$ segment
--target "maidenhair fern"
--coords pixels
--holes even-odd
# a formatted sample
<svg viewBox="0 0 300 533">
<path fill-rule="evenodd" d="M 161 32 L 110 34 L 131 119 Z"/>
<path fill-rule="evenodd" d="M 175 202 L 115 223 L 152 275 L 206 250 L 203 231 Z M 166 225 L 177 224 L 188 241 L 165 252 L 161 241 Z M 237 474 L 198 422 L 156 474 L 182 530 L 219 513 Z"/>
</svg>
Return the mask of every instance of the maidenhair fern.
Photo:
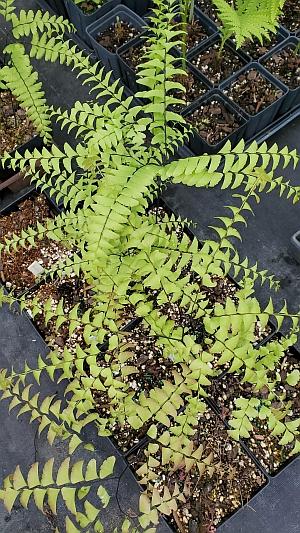
<svg viewBox="0 0 300 533">
<path fill-rule="evenodd" d="M 239 229 L 263 194 L 276 193 L 294 202 L 299 202 L 300 189 L 274 174 L 280 166 L 299 165 L 299 155 L 294 151 L 254 142 L 248 147 L 242 141 L 234 148 L 228 142 L 218 154 L 176 160 L 173 156 L 189 135 L 189 128 L 173 106 L 181 103 L 173 91 L 185 91 L 176 79 L 184 74 L 171 51 L 181 44 L 182 29 L 171 23 L 177 12 L 177 0 L 156 0 L 151 22 L 153 29 L 137 76 L 143 105 L 124 94 L 123 88 L 87 56 L 44 24 L 41 35 L 32 35 L 30 57 L 67 64 L 90 89 L 92 101 L 85 103 L 76 102 L 71 110 L 51 108 L 45 115 L 38 113 L 41 127 L 48 133 L 46 115 L 57 121 L 62 130 L 75 134 L 77 145 L 50 146 L 24 154 L 4 154 L 2 161 L 29 174 L 36 185 L 63 199 L 66 210 L 55 218 L 22 231 L 0 246 L 6 252 L 22 247 L 33 247 L 44 237 L 62 242 L 73 254 L 55 264 L 40 281 L 74 275 L 83 278 L 92 289 L 92 302 L 84 312 L 77 303 L 67 314 L 63 298 L 53 306 L 53 301 L 42 302 L 34 296 L 29 307 L 33 316 L 43 316 L 45 323 L 54 322 L 58 332 L 64 324 L 71 335 L 77 327 L 82 331 L 82 340 L 75 349 L 65 346 L 62 351 L 51 349 L 47 358 L 24 364 L 24 370 L 4 369 L 0 376 L 0 385 L 11 409 L 17 409 L 19 414 L 30 412 L 40 431 L 45 431 L 50 442 L 59 437 L 68 441 L 70 455 L 82 448 L 81 431 L 90 422 L 94 422 L 99 435 L 108 435 L 127 427 L 137 434 L 142 430 L 152 439 L 145 456 L 148 460 L 137 471 L 145 488 L 140 500 L 139 530 L 154 531 L 161 513 L 170 514 L 183 498 L 176 486 L 171 494 L 166 486 L 159 492 L 155 486 L 156 466 L 169 464 L 172 469 L 197 467 L 200 473 L 214 468 L 212 457 L 193 445 L 197 422 L 206 409 L 205 399 L 213 376 L 224 370 L 236 374 L 253 388 L 253 399 L 238 399 L 231 423 L 231 436 L 236 439 L 250 435 L 253 419 L 264 415 L 273 434 L 282 435 L 280 443 L 291 442 L 295 453 L 299 451 L 299 423 L 290 421 L 284 409 L 279 415 L 274 404 L 275 386 L 271 373 L 283 358 L 286 348 L 294 343 L 298 329 L 299 314 L 289 312 L 286 306 L 276 309 L 271 299 L 263 308 L 254 295 L 254 283 L 268 283 L 272 289 L 279 289 L 277 279 L 237 253 L 231 238 L 240 238 Z M 86 467 L 80 462 L 71 467 L 67 458 L 54 476 L 51 462 L 32 466 L 27 476 L 18 469 L 5 482 L 0 495 L 9 511 L 16 500 L 24 507 L 32 497 L 40 510 L 47 503 L 55 515 L 57 498 L 63 498 L 68 509 L 66 531 L 101 531 L 101 509 L 110 503 L 100 480 L 112 472 L 114 461 L 110 459 L 99 468 L 92 457 Z M 190 186 L 232 189 L 233 193 L 226 215 L 212 221 L 215 237 L 202 243 L 185 233 L 184 228 L 189 223 L 166 213 L 158 217 L 154 202 L 169 183 L 180 183 Z M 139 374 L 139 365 L 124 328 L 124 314 L 127 310 L 152 339 L 169 366 L 168 376 L 153 382 L 147 391 L 131 388 L 131 377 Z M 291 329 L 287 337 L 258 349 L 254 347 L 257 321 L 264 329 L 271 317 L 279 328 L 283 322 Z M 208 296 L 217 276 L 224 276 L 231 272 L 238 276 L 240 285 L 233 298 L 229 294 L 223 303 L 212 303 Z M 29 387 L 32 382 L 37 389 L 43 374 L 66 385 L 64 402 L 56 395 L 44 398 Z M 19 98 L 35 101 L 36 79 L 25 90 L 13 75 L 11 83 L 18 83 Z M 1 304 L 18 302 L 22 310 L 29 306 L 25 295 L 18 299 L 1 289 Z M 88 498 L 91 483 L 96 487 L 99 501 L 97 507 Z M 269 391 L 260 404 L 255 395 L 263 388 Z M 97 412 L 97 401 L 106 406 L 106 416 Z M 178 310 L 179 320 L 169 313 L 170 307 Z M 10 49 L 13 71 L 15 48 Z M 121 531 L 128 531 L 130 527 L 126 521 Z M 84 503 L 83 511 L 77 504 L 79 498 Z M 31 68 L 26 61 L 21 69 Z M 37 171 L 37 161 L 44 172 Z"/>
<path fill-rule="evenodd" d="M 219 17 L 222 23 L 221 33 L 223 46 L 226 40 L 233 36 L 235 37 L 237 48 L 241 47 L 246 40 L 256 38 L 262 43 L 263 38 L 269 39 L 271 33 L 276 33 L 279 23 L 279 19 L 285 0 L 235 0 L 233 3 L 228 0 L 213 0 L 214 5 L 217 7 Z"/>
</svg>

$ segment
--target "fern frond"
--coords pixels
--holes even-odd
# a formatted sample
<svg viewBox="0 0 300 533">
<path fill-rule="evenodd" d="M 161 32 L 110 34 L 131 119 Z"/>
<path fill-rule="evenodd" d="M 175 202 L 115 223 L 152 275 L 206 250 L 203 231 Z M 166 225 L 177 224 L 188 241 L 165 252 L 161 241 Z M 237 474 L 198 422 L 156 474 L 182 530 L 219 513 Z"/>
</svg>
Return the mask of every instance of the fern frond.
<svg viewBox="0 0 300 533">
<path fill-rule="evenodd" d="M 278 19 L 282 9 L 284 0 L 236 0 L 233 4 L 229 4 L 226 0 L 213 0 L 214 5 L 216 6 L 219 12 L 219 17 L 223 23 L 222 32 L 222 39 L 223 43 L 233 35 L 235 36 L 237 47 L 242 46 L 247 39 L 251 40 L 255 37 L 262 43 L 263 38 L 270 39 L 270 33 L 275 33 L 279 24 Z"/>
<path fill-rule="evenodd" d="M 12 19 L 12 15 L 14 14 L 15 9 L 14 0 L 0 0 L 0 13 L 7 22 L 8 22 Z"/>
<path fill-rule="evenodd" d="M 28 117 L 34 125 L 38 133 L 42 135 L 46 141 L 51 141 L 51 124 L 49 116 L 49 112 L 41 82 L 38 81 L 38 76 L 31 66 L 29 57 L 25 52 L 25 47 L 18 43 L 9 45 L 5 48 L 5 52 L 10 55 L 11 65 L 2 67 L 0 74 L 1 79 L 16 98 L 20 104 L 26 111 Z"/>
<path fill-rule="evenodd" d="M 35 11 L 30 10 L 26 11 L 22 9 L 18 14 L 12 13 L 10 20 L 12 24 L 12 32 L 15 39 L 31 35 L 37 35 L 40 33 L 46 34 L 49 38 L 54 33 L 63 34 L 67 31 L 72 31 L 72 25 L 66 20 L 62 16 L 58 17 L 55 15 L 50 15 L 49 11 L 43 12 L 39 10 Z"/>
</svg>

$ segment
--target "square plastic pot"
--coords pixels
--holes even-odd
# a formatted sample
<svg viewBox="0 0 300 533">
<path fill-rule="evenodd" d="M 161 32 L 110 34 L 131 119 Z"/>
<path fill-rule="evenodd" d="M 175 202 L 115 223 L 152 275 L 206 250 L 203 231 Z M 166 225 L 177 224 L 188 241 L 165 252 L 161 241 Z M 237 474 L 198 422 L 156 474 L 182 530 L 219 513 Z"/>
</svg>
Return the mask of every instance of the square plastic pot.
<svg viewBox="0 0 300 533">
<path fill-rule="evenodd" d="M 257 58 L 253 57 L 250 52 L 249 52 L 244 48 L 242 47 L 238 50 L 240 51 L 247 55 L 251 61 L 260 61 L 270 52 L 274 50 L 274 48 L 281 44 L 288 38 L 289 38 L 289 33 L 286 29 L 281 26 L 278 29 L 276 36 L 277 38 L 277 42 L 266 52 L 259 57 Z M 234 39 L 230 39 L 229 42 L 233 42 L 232 43 L 235 48 L 235 44 Z"/>
<path fill-rule="evenodd" d="M 187 54 L 187 58 L 195 67 L 201 74 L 205 76 L 209 83 L 213 83 L 204 72 L 199 69 L 193 62 L 193 59 L 197 57 L 201 53 L 208 50 L 212 47 L 217 43 L 221 41 L 219 34 L 214 34 L 196 47 L 195 47 Z M 214 85 L 216 88 L 227 79 L 236 72 L 242 68 L 250 62 L 249 56 L 242 51 L 237 51 L 232 43 L 229 40 L 224 47 L 224 51 L 228 51 L 232 52 L 235 56 L 239 58 L 241 65 L 235 72 L 226 78 L 221 79 L 220 82 L 216 82 Z"/>
<path fill-rule="evenodd" d="M 282 91 L 283 95 L 266 108 L 254 115 L 250 115 L 240 106 L 238 102 L 234 102 L 242 113 L 248 117 L 247 125 L 245 131 L 245 140 L 252 138 L 265 128 L 272 125 L 272 122 L 278 118 L 287 90 L 286 86 L 276 79 L 261 65 L 257 62 L 252 62 L 246 66 L 220 85 L 220 89 L 226 96 L 226 92 L 237 79 L 246 72 L 253 69 L 257 71 L 276 88 Z"/>
<path fill-rule="evenodd" d="M 69 18 L 68 17 L 67 11 L 65 5 L 65 0 L 42 0 L 44 4 L 45 4 L 53 11 L 57 14 L 57 15 L 62 16 L 65 18 Z"/>
<path fill-rule="evenodd" d="M 90 46 L 92 45 L 89 41 L 88 35 L 86 31 L 88 26 L 97 21 L 102 17 L 108 13 L 115 7 L 121 3 L 121 0 L 108 0 L 100 7 L 93 12 L 94 13 L 87 14 L 82 11 L 78 5 L 74 4 L 73 0 L 60 0 L 64 1 L 67 14 L 69 19 L 73 24 L 77 30 L 79 37 L 86 43 Z"/>
<path fill-rule="evenodd" d="M 125 6 L 137 14 L 142 17 L 146 15 L 151 9 L 153 7 L 153 3 L 152 0 L 121 0 L 121 4 Z"/>
<path fill-rule="evenodd" d="M 280 114 L 284 114 L 290 111 L 297 106 L 300 105 L 300 86 L 294 89 L 290 89 L 286 83 L 282 79 L 275 77 L 285 84 L 288 90 L 281 107 Z M 291 37 L 276 47 L 262 58 L 259 62 L 267 69 L 266 63 L 270 57 L 279 52 L 288 48 L 295 48 L 300 42 L 296 37 Z"/>
<path fill-rule="evenodd" d="M 195 128 L 193 128 L 194 132 L 190 137 L 188 144 L 189 148 L 197 155 L 201 155 L 205 153 L 212 154 L 217 153 L 224 145 L 228 140 L 235 146 L 244 135 L 246 124 L 246 118 L 236 105 L 224 96 L 221 91 L 217 89 L 213 89 L 213 90 L 186 108 L 182 113 L 183 117 L 187 119 L 191 115 L 202 105 L 213 100 L 216 100 L 222 104 L 230 113 L 234 114 L 240 123 L 239 128 L 234 131 L 216 144 L 210 144 L 203 138 L 200 135 Z"/>
<path fill-rule="evenodd" d="M 195 49 L 199 46 L 206 42 L 208 38 L 213 36 L 217 34 L 218 30 L 217 26 L 209 19 L 203 15 L 203 13 L 196 7 L 195 6 L 194 13 L 194 19 L 200 21 L 200 22 L 207 34 L 207 37 L 202 40 L 199 44 L 188 49 L 188 54 L 192 54 Z M 179 15 L 175 17 L 175 20 L 178 24 L 180 21 L 180 17 Z M 181 56 L 181 51 L 179 48 L 178 50 Z"/>
<path fill-rule="evenodd" d="M 2 197 L 4 193 L 5 189 L 9 189 L 15 192 L 21 190 L 28 185 L 29 185 L 30 181 L 28 178 L 24 179 L 24 173 L 20 173 L 18 169 L 12 169 L 9 165 L 9 161 L 7 161 L 0 170 L 0 197 Z M 31 139 L 22 145 L 21 145 L 14 150 L 9 153 L 13 158 L 16 152 L 22 155 L 28 150 L 32 152 L 36 148 L 41 150 L 43 146 L 43 142 L 42 138 L 37 135 Z"/>
<path fill-rule="evenodd" d="M 118 53 L 120 64 L 121 74 L 121 78 L 124 84 L 134 93 L 140 90 L 145 89 L 137 84 L 137 80 L 136 71 L 127 64 L 125 58 L 124 60 L 124 55 L 130 48 L 141 47 L 146 40 L 141 37 L 137 37 L 118 49 Z M 208 81 L 192 64 L 187 61 L 187 70 L 192 72 L 195 78 L 201 82 L 205 87 L 208 91 L 213 87 Z M 146 31 L 142 36 L 146 37 Z M 199 96 L 194 98 L 195 100 L 199 98 Z M 180 61 L 179 57 L 178 59 L 179 63 Z"/>
<path fill-rule="evenodd" d="M 115 78 L 121 78 L 120 60 L 118 54 L 109 51 L 96 40 L 97 35 L 109 28 L 111 24 L 115 22 L 117 18 L 121 21 L 129 23 L 134 27 L 142 32 L 142 31 L 146 24 L 144 20 L 125 6 L 118 5 L 103 17 L 99 20 L 97 20 L 87 28 L 87 34 L 90 42 L 95 52 L 98 59 L 102 61 L 103 65 L 109 70 L 113 70 Z"/>
</svg>

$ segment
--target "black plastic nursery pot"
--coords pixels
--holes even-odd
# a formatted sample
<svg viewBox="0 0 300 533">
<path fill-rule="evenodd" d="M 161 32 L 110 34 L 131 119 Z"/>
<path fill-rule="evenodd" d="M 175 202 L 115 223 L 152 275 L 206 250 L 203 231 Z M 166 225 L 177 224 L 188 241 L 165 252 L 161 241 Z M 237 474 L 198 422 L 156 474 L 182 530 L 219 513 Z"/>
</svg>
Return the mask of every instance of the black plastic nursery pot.
<svg viewBox="0 0 300 533">
<path fill-rule="evenodd" d="M 66 17 L 67 19 L 67 11 L 65 5 L 65 0 L 43 0 L 44 3 L 48 5 L 50 9 L 54 11 L 57 15 Z"/>
<path fill-rule="evenodd" d="M 251 104 L 256 103 L 257 112 L 250 114 L 246 107 L 245 99 L 243 90 L 241 91 L 239 101 L 234 98 L 234 102 L 248 119 L 244 134 L 244 139 L 247 140 L 258 135 L 260 131 L 269 126 L 278 118 L 287 92 L 286 86 L 272 76 L 263 66 L 256 62 L 252 62 L 230 78 L 225 82 L 220 85 L 220 89 L 232 102 L 233 98 L 230 92 L 238 80 L 240 80 L 250 87 L 252 86 L 251 79 L 245 77 L 251 72 L 258 73 L 263 81 L 264 79 L 274 91 L 278 94 L 277 98 L 263 109 L 259 112 L 259 102 L 251 102 Z"/>
<path fill-rule="evenodd" d="M 90 40 L 88 35 L 86 31 L 88 26 L 95 22 L 108 13 L 115 7 L 120 4 L 120 0 L 106 0 L 103 5 L 95 9 L 95 11 L 89 14 L 85 13 L 82 9 L 71 0 L 61 0 L 65 2 L 65 8 L 69 19 L 75 27 L 80 38 L 90 46 L 91 46 Z"/>
<path fill-rule="evenodd" d="M 122 81 L 134 94 L 139 90 L 144 90 L 144 87 L 137 85 L 137 69 L 139 61 L 135 64 L 137 59 L 139 60 L 145 50 L 143 48 L 147 36 L 147 32 L 143 32 L 145 33 L 133 39 L 118 49 L 119 61 Z M 193 101 L 202 96 L 212 88 L 211 84 L 207 80 L 188 60 L 186 63 L 187 74 L 192 78 L 184 77 L 179 81 L 184 84 L 185 80 L 190 80 L 190 84 L 187 88 L 185 95 L 179 97 L 186 101 L 186 106 L 190 105 Z M 178 64 L 182 60 L 178 59 Z M 192 96 L 192 92 L 195 92 L 194 96 Z"/>
<path fill-rule="evenodd" d="M 152 0 L 121 0 L 121 4 L 127 7 L 134 12 L 140 16 L 143 17 L 150 11 L 153 6 L 153 4 Z"/>
<path fill-rule="evenodd" d="M 280 26 L 276 34 L 271 34 L 271 38 L 270 41 L 267 40 L 262 44 L 256 39 L 248 44 L 243 46 L 237 50 L 241 51 L 247 55 L 251 61 L 259 61 L 268 54 L 276 47 L 283 43 L 289 36 L 289 32 L 284 28 Z M 235 43 L 234 39 L 230 39 L 230 40 L 235 47 Z M 250 48 L 255 47 L 255 50 L 254 50 Z"/>
<path fill-rule="evenodd" d="M 193 125 L 193 132 L 190 136 L 189 147 L 195 154 L 200 155 L 204 153 L 212 154 L 218 152 L 229 139 L 233 145 L 237 144 L 244 135 L 246 126 L 246 120 L 245 116 L 234 103 L 230 102 L 219 89 L 214 89 L 205 96 L 201 98 L 186 108 L 182 114 L 185 119 Z M 199 125 L 204 127 L 208 126 L 211 131 L 205 138 L 199 132 L 199 127 L 191 121 L 192 116 L 199 110 L 203 110 L 203 114 L 199 115 Z M 216 125 L 213 121 L 215 115 L 217 123 L 224 125 L 224 133 L 220 131 L 220 139 L 212 143 L 209 139 L 214 133 Z M 210 125 L 205 114 L 207 110 L 205 108 L 212 105 L 212 121 Z M 233 123 L 233 132 L 226 132 L 230 126 L 229 122 Z M 235 122 L 236 127 L 234 127 Z"/>
<path fill-rule="evenodd" d="M 204 16 L 217 27 L 221 24 L 220 23 L 217 14 L 217 8 L 213 5 L 211 0 L 202 0 L 202 2 L 199 0 L 195 0 L 195 6 L 202 12 L 203 16 Z"/>
<path fill-rule="evenodd" d="M 217 27 L 211 20 L 204 16 L 200 10 L 195 6 L 194 11 L 193 23 L 197 23 L 199 30 L 198 38 L 195 34 L 195 45 L 193 42 L 190 46 L 187 42 L 187 54 L 192 54 L 195 49 L 201 44 L 205 43 L 208 38 L 214 36 L 217 32 Z M 175 17 L 175 23 L 180 23 L 180 17 L 179 15 Z M 197 35 L 197 30 L 195 27 L 195 31 Z M 180 54 L 181 54 L 181 50 L 178 50 Z"/>
<path fill-rule="evenodd" d="M 280 18 L 280 22 L 284 28 L 288 31 L 291 36 L 295 35 L 299 32 L 300 28 L 300 6 L 298 0 L 285 0 L 285 2 L 283 10 L 283 14 Z"/>
<path fill-rule="evenodd" d="M 237 51 L 232 43 L 229 40 L 225 45 L 221 56 L 218 52 L 220 47 L 221 41 L 219 34 L 214 34 L 187 54 L 187 58 L 208 80 L 212 84 L 217 87 L 228 78 L 241 69 L 249 63 L 249 56 L 242 51 Z"/>
<path fill-rule="evenodd" d="M 280 113 L 283 114 L 288 112 L 300 105 L 300 51 L 296 55 L 294 51 L 299 44 L 300 46 L 300 41 L 295 37 L 291 37 L 282 44 L 277 46 L 260 60 L 261 64 L 276 78 L 280 80 L 288 89 L 283 102 Z M 294 63 L 289 73 L 285 73 L 281 71 L 288 65 L 288 58 L 283 56 L 290 50 L 294 56 L 293 63 Z"/>
<path fill-rule="evenodd" d="M 6 204 L 0 211 L 0 218 L 19 212 L 20 205 L 26 200 L 33 200 L 40 196 L 44 197 L 47 205 L 48 205 L 50 217 L 54 217 L 61 213 L 61 210 L 46 190 L 41 192 L 33 185 L 26 188 L 26 190 L 20 191 L 11 202 Z M 27 272 L 26 283 L 22 273 L 20 272 L 24 271 L 25 267 L 22 262 L 18 268 L 12 266 L 15 260 L 14 261 L 10 255 L 10 267 L 14 268 L 17 273 L 13 280 L 17 280 L 19 275 L 20 277 L 14 288 L 15 295 L 20 296 L 35 288 L 38 281 L 38 272 L 32 275 L 29 282 L 28 274 Z M 7 288 L 11 288 L 12 281 L 7 280 L 6 281 L 2 274 L 0 280 Z M 37 261 L 43 260 L 43 255 L 41 254 L 37 259 L 35 258 L 31 262 L 33 268 Z M 21 219 L 22 221 L 25 212 L 21 211 Z M 36 209 L 35 205 L 34 209 Z"/>
<path fill-rule="evenodd" d="M 121 73 L 119 57 L 117 53 L 117 46 L 115 52 L 110 51 L 97 41 L 97 36 L 109 29 L 112 24 L 119 22 L 127 23 L 139 33 L 141 33 L 146 25 L 145 21 L 131 10 L 125 6 L 117 6 L 99 20 L 97 20 L 87 28 L 87 34 L 98 59 L 99 59 L 108 70 L 112 70 L 115 78 L 121 78 Z"/>
<path fill-rule="evenodd" d="M 17 210 L 20 203 L 30 198 L 36 197 L 41 194 L 41 195 L 45 196 L 46 200 L 49 205 L 50 210 L 53 216 L 60 214 L 62 210 L 58 206 L 53 199 L 45 189 L 42 193 L 33 184 L 28 191 L 22 192 L 21 190 L 15 199 L 0 210 L 0 216 L 4 216 L 9 214 Z"/>
<path fill-rule="evenodd" d="M 179 486 L 180 493 L 185 494 L 186 499 L 184 503 L 179 502 L 175 514 L 164 515 L 165 522 L 172 532 L 214 532 L 233 515 L 248 504 L 249 499 L 253 497 L 268 485 L 268 478 L 264 470 L 243 441 L 236 442 L 230 439 L 227 434 L 228 425 L 223 421 L 219 411 L 212 401 L 207 400 L 207 409 L 208 419 L 211 420 L 215 428 L 214 432 L 220 436 L 218 455 L 219 466 L 222 471 L 222 478 L 215 474 L 208 475 L 197 472 L 197 468 L 193 467 L 190 473 L 179 469 L 168 472 L 164 466 L 152 468 L 157 475 L 155 481 L 157 490 L 162 490 L 162 486 L 166 485 L 171 493 L 175 483 Z M 259 482 L 254 485 L 248 500 L 243 501 L 243 495 L 239 493 L 239 503 L 234 497 L 240 489 L 239 485 L 240 479 L 230 481 L 231 464 L 234 468 L 240 462 L 240 473 L 242 478 L 243 468 L 252 474 L 255 480 L 256 475 Z M 138 479 L 136 472 L 141 465 L 146 459 L 144 452 L 153 441 L 148 437 L 133 449 L 126 456 L 129 466 Z M 204 416 L 204 423 L 198 437 L 203 445 L 203 458 L 212 453 L 216 462 L 217 440 L 215 442 L 215 450 L 211 451 L 214 444 L 210 435 L 211 426 L 207 428 L 207 434 L 205 430 L 206 421 Z M 219 517 L 215 510 L 225 508 L 225 513 L 221 512 Z M 225 507 L 230 507 L 231 498 L 235 500 L 231 510 Z M 209 507 L 212 515 L 209 520 L 207 516 Z M 227 489 L 230 484 L 229 493 L 222 492 Z M 224 466 L 222 460 L 227 459 Z M 157 428 L 162 431 L 167 428 Z M 201 427 L 201 417 L 199 421 Z M 200 443 L 196 441 L 196 446 Z"/>
<path fill-rule="evenodd" d="M 9 163 L 6 163 L 2 169 L 0 167 L 0 197 L 4 194 L 4 190 L 8 188 L 13 191 L 19 191 L 29 184 L 30 180 L 28 178 L 24 179 L 24 173 L 20 173 L 18 169 L 13 169 L 9 167 Z M 15 151 L 22 155 L 28 150 L 31 151 L 35 149 L 35 148 L 40 150 L 43 146 L 43 139 L 37 135 L 22 145 L 18 147 L 10 153 L 13 158 Z"/>
</svg>

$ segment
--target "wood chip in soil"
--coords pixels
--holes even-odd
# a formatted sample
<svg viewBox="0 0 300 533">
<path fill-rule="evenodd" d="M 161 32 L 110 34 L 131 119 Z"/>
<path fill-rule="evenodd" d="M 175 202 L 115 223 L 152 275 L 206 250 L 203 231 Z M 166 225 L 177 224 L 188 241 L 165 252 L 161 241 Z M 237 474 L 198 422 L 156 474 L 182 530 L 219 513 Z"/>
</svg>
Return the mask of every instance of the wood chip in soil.
<svg viewBox="0 0 300 533">
<path fill-rule="evenodd" d="M 220 52 L 220 41 L 218 41 L 209 47 L 209 48 L 202 51 L 190 59 L 190 60 L 206 77 L 212 84 L 217 85 L 224 80 L 243 67 L 246 63 L 242 61 L 234 51 L 225 46 L 222 52 Z"/>
<path fill-rule="evenodd" d="M 152 469 L 157 474 L 157 478 L 153 480 L 153 484 L 161 493 L 165 484 L 172 494 L 176 483 L 179 487 L 181 493 L 185 495 L 186 503 L 178 502 L 178 508 L 176 514 L 176 518 L 167 516 L 166 520 L 170 521 L 175 530 L 181 533 L 199 532 L 216 532 L 216 526 L 238 508 L 248 502 L 253 494 L 267 481 L 255 465 L 242 449 L 239 444 L 231 439 L 219 418 L 209 409 L 201 416 L 195 435 L 192 437 L 196 450 L 199 446 L 203 446 L 203 458 L 207 457 L 212 454 L 211 466 L 200 477 L 198 468 L 194 467 L 188 472 L 183 468 L 179 468 L 175 472 L 171 470 L 168 463 Z M 129 461 L 135 471 L 147 461 L 142 448 L 137 453 L 129 457 Z M 158 451 L 156 458 L 161 459 Z"/>
<path fill-rule="evenodd" d="M 240 75 L 224 92 L 229 98 L 237 104 L 250 115 L 254 115 L 265 109 L 277 100 L 283 95 L 283 92 L 266 79 L 260 72 L 254 69 L 250 69 L 250 70 Z"/>
<path fill-rule="evenodd" d="M 118 48 L 124 44 L 129 41 L 141 32 L 131 24 L 121 20 L 111 23 L 110 27 L 105 30 L 96 36 L 96 41 L 112 53 L 116 52 Z"/>
<path fill-rule="evenodd" d="M 300 49 L 298 53 L 295 50 L 295 46 L 289 46 L 275 53 L 263 64 L 273 75 L 279 79 L 291 89 L 297 89 L 300 85 Z"/>
<path fill-rule="evenodd" d="M 10 152 L 11 151 L 32 139 L 36 133 L 33 125 L 27 117 L 26 111 L 21 108 L 15 98 L 10 91 L 0 91 L 0 156 L 6 151 Z"/>
<path fill-rule="evenodd" d="M 274 474 L 290 458 L 294 443 L 291 443 L 284 446 L 278 445 L 282 436 L 272 436 L 267 424 L 264 420 L 254 419 L 253 424 L 254 430 L 250 433 L 250 437 L 246 442 L 248 446 L 264 467 L 270 474 Z M 242 383 L 241 376 L 234 374 L 228 374 L 220 379 L 213 382 L 210 389 L 211 396 L 219 406 L 223 417 L 229 421 L 231 413 L 235 408 L 234 400 L 239 397 L 248 398 L 255 397 L 263 400 L 268 395 L 268 391 L 265 387 L 259 392 L 254 393 L 251 383 Z M 287 352 L 286 355 L 278 366 L 277 375 L 278 382 L 275 390 L 277 395 L 272 404 L 275 409 L 284 409 L 288 407 L 288 411 L 290 415 L 287 419 L 294 420 L 300 417 L 300 383 L 293 387 L 286 382 L 286 376 L 294 370 L 300 370 L 300 361 L 294 357 L 292 353 Z M 276 379 L 276 372 L 271 372 L 272 379 Z"/>
<path fill-rule="evenodd" d="M 240 119 L 232 112 L 219 100 L 212 100 L 203 103 L 191 114 L 186 117 L 187 121 L 192 124 L 202 138 L 210 145 L 216 145 L 238 129 L 242 123 Z"/>
</svg>

